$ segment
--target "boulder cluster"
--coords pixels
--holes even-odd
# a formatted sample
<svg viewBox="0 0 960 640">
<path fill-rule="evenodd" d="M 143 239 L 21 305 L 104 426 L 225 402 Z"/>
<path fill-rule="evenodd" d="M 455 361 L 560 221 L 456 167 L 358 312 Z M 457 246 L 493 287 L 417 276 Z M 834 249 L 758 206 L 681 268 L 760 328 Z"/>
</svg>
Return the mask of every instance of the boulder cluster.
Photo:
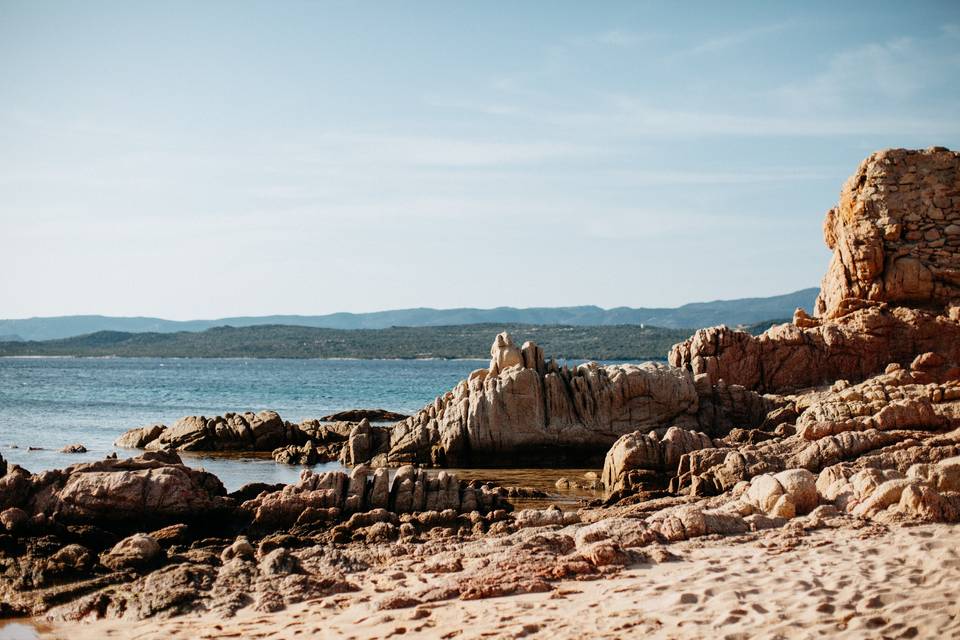
<svg viewBox="0 0 960 640">
<path fill-rule="evenodd" d="M 671 490 L 703 496 L 731 491 L 741 482 L 765 474 L 800 468 L 815 473 L 841 463 L 851 469 L 878 468 L 902 475 L 914 464 L 931 464 L 960 454 L 960 228 L 960 154 L 937 147 L 923 151 L 887 150 L 869 156 L 843 188 L 839 205 L 826 214 L 825 241 L 835 251 L 812 316 L 798 308 L 792 323 L 774 326 L 759 337 L 723 326 L 700 330 L 670 351 L 669 362 L 708 387 L 726 384 L 757 392 L 775 406 L 754 430 L 743 424 L 726 434 L 713 433 L 713 446 L 697 446 L 668 468 Z M 664 466 L 652 453 L 655 437 L 638 435 L 614 445 L 607 457 L 604 474 L 610 488 L 624 488 L 624 480 Z M 698 440 L 694 434 L 686 434 L 684 441 Z"/>
<path fill-rule="evenodd" d="M 512 507 L 506 499 L 507 489 L 478 481 L 464 482 L 443 470 L 432 477 L 423 470 L 405 466 L 395 472 L 356 467 L 349 476 L 342 472 L 314 473 L 306 469 L 297 483 L 289 485 L 248 485 L 229 495 L 214 475 L 184 466 L 175 452 L 153 451 L 131 459 L 109 459 L 36 474 L 0 461 L 0 616 L 38 614 L 61 602 L 71 601 L 69 615 L 123 615 L 131 609 L 137 617 L 178 614 L 193 609 L 206 597 L 235 610 L 248 604 L 233 575 L 224 575 L 221 565 L 261 558 L 260 564 L 244 565 L 245 580 L 258 573 L 277 576 L 303 573 L 297 560 L 276 549 L 291 545 L 389 542 L 419 536 L 484 533 L 493 525 L 508 518 Z M 347 588 L 344 580 L 317 575 L 315 584 L 285 585 L 279 590 L 293 598 Z M 270 581 L 259 585 L 265 597 L 275 597 L 280 586 Z M 447 533 L 430 534 L 436 527 Z"/>
<path fill-rule="evenodd" d="M 217 452 L 238 451 L 271 452 L 277 462 L 294 465 L 309 465 L 336 460 L 341 456 L 344 445 L 353 429 L 359 425 L 370 428 L 366 416 L 358 423 L 343 421 L 327 421 L 330 416 L 320 419 L 309 419 L 297 424 L 283 420 L 275 411 L 262 411 L 258 413 L 228 413 L 222 416 L 185 416 L 172 425 L 154 424 L 128 430 L 115 441 L 115 446 L 153 451 L 194 451 Z M 353 410 L 336 415 L 360 416 L 369 414 L 376 417 L 401 415 L 377 410 Z"/>
</svg>

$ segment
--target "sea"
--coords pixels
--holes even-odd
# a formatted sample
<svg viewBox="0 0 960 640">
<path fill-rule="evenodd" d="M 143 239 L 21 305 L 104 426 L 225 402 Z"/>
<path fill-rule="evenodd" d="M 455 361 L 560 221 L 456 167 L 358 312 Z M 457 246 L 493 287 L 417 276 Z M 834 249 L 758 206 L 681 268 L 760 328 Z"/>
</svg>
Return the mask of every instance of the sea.
<svg viewBox="0 0 960 640">
<path fill-rule="evenodd" d="M 215 416 L 230 412 L 274 410 L 285 420 L 296 422 L 354 408 L 382 408 L 410 415 L 453 387 L 475 369 L 488 366 L 487 360 L 396 360 L 154 358 L 0 357 L 0 456 L 34 473 L 104 458 L 115 451 L 121 458 L 138 453 L 113 446 L 117 437 L 130 428 L 156 423 L 169 425 L 185 415 Z M 276 463 L 268 454 L 215 454 L 181 453 L 185 464 L 215 473 L 230 491 L 252 482 L 295 482 L 304 467 Z M 574 478 L 591 470 L 461 470 L 461 476 L 548 488 L 560 477 Z M 61 453 L 62 447 L 82 443 L 88 453 Z M 343 468 L 334 462 L 311 467 L 317 471 Z"/>
</svg>

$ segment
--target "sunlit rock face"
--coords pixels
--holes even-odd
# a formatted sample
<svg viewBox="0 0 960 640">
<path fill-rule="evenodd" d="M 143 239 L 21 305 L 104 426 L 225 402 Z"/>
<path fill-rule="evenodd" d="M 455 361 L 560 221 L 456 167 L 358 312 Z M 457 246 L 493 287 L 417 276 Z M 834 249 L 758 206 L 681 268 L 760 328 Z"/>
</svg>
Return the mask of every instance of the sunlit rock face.
<svg viewBox="0 0 960 640">
<path fill-rule="evenodd" d="M 920 151 L 894 149 L 877 152 L 867 158 L 845 184 L 837 207 L 828 212 L 824 225 L 825 242 L 834 252 L 815 307 L 815 315 L 827 318 L 839 318 L 860 300 L 944 310 L 951 302 L 960 300 L 960 154 L 939 147 Z"/>
<path fill-rule="evenodd" d="M 366 446 L 369 434 L 356 433 L 356 448 L 348 441 L 347 448 L 368 452 L 373 466 L 395 466 L 412 463 L 440 466 L 500 466 L 512 464 L 563 464 L 588 460 L 600 464 L 606 451 L 620 436 L 640 430 L 664 432 L 671 426 L 713 432 L 729 430 L 732 420 L 747 426 L 758 424 L 773 407 L 773 401 L 741 387 L 700 385 L 690 372 L 660 363 L 624 364 L 603 366 L 590 362 L 572 368 L 544 360 L 543 351 L 532 341 L 517 347 L 507 333 L 501 333 L 492 344 L 490 367 L 472 372 L 468 378 L 411 417 L 397 423 L 376 448 Z M 349 462 L 367 461 L 355 455 Z"/>
<path fill-rule="evenodd" d="M 697 374 L 706 373 L 714 383 L 720 380 L 771 393 L 824 384 L 843 378 L 857 381 L 881 372 L 891 362 L 907 365 L 919 354 L 931 351 L 950 361 L 960 361 L 960 154 L 941 148 L 916 151 L 898 149 L 877 152 L 866 159 L 843 187 L 839 204 L 827 213 L 824 225 L 825 242 L 834 253 L 815 305 L 815 318 L 798 309 L 792 323 L 777 326 L 758 337 L 724 327 L 704 328 L 671 350 L 669 362 Z"/>
</svg>

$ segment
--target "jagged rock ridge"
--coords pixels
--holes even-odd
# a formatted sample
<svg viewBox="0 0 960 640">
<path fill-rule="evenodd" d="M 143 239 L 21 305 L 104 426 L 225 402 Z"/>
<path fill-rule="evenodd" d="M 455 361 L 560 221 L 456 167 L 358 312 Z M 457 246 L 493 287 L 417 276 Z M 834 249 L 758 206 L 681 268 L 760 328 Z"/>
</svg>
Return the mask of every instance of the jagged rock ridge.
<svg viewBox="0 0 960 640">
<path fill-rule="evenodd" d="M 603 366 L 590 362 L 571 368 L 553 360 L 545 361 L 542 350 L 532 341 L 517 347 L 507 333 L 501 333 L 492 345 L 490 368 L 477 370 L 454 388 L 411 417 L 385 431 L 365 430 L 352 434 L 345 448 L 357 453 L 343 459 L 348 464 L 369 461 L 375 466 L 395 466 L 400 464 L 500 466 L 522 461 L 548 463 L 562 457 L 580 461 L 604 453 L 619 436 L 639 429 L 656 430 L 675 425 L 715 433 L 729 430 L 732 419 L 751 427 L 760 423 L 776 401 L 735 386 L 703 386 L 688 372 L 658 363 L 628 364 Z"/>
</svg>

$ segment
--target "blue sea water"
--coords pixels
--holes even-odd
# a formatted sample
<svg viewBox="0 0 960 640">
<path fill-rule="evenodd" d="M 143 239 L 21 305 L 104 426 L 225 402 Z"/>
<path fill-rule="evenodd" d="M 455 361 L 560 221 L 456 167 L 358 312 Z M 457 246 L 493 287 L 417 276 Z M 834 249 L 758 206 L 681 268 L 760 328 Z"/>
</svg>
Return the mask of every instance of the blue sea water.
<svg viewBox="0 0 960 640">
<path fill-rule="evenodd" d="M 226 412 L 276 410 L 284 419 L 295 422 L 353 408 L 381 408 L 411 414 L 487 362 L 479 360 L 347 360 L 277 359 L 70 358 L 0 358 L 0 456 L 33 472 L 99 459 L 116 449 L 112 442 L 127 429 L 157 422 L 169 424 L 186 415 L 221 415 Z M 249 456 L 229 458 L 184 454 L 184 463 L 216 473 L 231 491 L 248 482 L 290 482 L 297 478 L 301 468 L 276 464 L 271 458 Z M 71 443 L 82 443 L 89 451 L 85 454 L 62 454 L 58 450 Z M 320 468 L 340 468 L 335 462 Z M 117 450 L 122 457 L 132 452 Z"/>
</svg>

